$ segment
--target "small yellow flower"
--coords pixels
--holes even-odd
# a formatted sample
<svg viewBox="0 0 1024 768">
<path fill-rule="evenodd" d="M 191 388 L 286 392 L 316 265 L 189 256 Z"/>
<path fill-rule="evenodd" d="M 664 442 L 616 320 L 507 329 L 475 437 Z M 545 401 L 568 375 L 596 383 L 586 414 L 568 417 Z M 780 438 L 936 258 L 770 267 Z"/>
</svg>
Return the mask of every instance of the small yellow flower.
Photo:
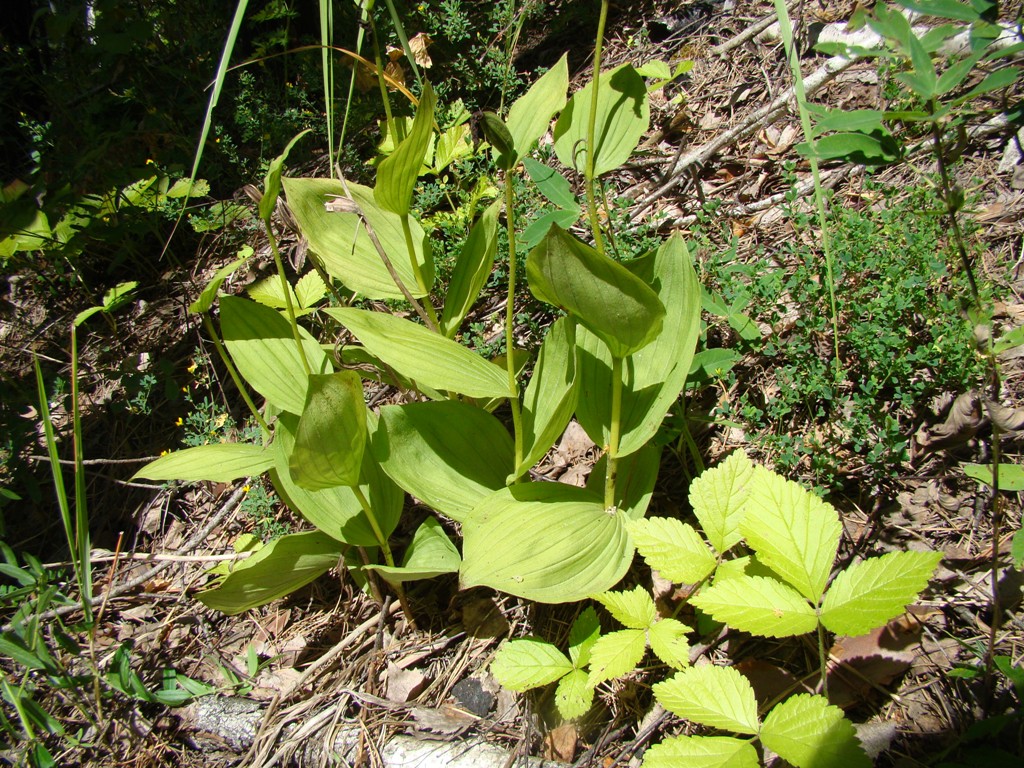
<svg viewBox="0 0 1024 768">
<path fill-rule="evenodd" d="M 243 486 L 243 492 L 245 493 L 249 493 L 251 489 L 252 488 L 248 485 L 244 485 L 246 486 Z"/>
<path fill-rule="evenodd" d="M 194 362 L 189 366 L 187 367 L 187 371 L 191 374 L 195 372 L 198 364 Z"/>
<path fill-rule="evenodd" d="M 176 426 L 180 426 L 179 427 L 183 426 L 183 421 L 182 417 L 178 417 L 176 421 Z"/>
<path fill-rule="evenodd" d="M 155 165 L 155 161 L 151 158 L 150 158 L 145 161 L 146 166 L 147 165 Z"/>
<path fill-rule="evenodd" d="M 169 454 L 169 450 L 165 449 L 160 452 L 160 456 L 165 456 Z"/>
<path fill-rule="evenodd" d="M 181 389 L 181 390 L 183 393 L 187 393 L 188 391 L 188 390 L 187 386 L 183 386 Z"/>
</svg>

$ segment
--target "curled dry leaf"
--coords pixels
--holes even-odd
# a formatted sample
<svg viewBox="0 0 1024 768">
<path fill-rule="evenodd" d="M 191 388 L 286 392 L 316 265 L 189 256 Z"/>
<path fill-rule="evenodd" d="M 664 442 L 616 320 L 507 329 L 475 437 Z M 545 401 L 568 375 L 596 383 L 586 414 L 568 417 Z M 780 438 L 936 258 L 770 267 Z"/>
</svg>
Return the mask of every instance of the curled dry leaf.
<svg viewBox="0 0 1024 768">
<path fill-rule="evenodd" d="M 409 39 L 409 46 L 416 64 L 424 68 L 430 68 L 432 65 L 432 61 L 428 52 L 428 49 L 432 42 L 430 36 L 421 32 Z"/>
<path fill-rule="evenodd" d="M 930 450 L 937 450 L 962 444 L 973 438 L 986 421 L 982 408 L 982 400 L 977 391 L 972 390 L 958 396 L 952 405 L 944 423 L 922 428 L 917 434 L 916 439 L 919 448 Z"/>
</svg>

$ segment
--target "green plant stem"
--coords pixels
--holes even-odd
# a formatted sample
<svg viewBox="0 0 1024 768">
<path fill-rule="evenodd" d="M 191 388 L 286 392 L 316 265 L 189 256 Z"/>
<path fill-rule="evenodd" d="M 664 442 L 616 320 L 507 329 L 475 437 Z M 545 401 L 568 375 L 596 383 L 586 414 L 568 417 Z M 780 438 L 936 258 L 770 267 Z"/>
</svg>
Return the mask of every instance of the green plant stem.
<svg viewBox="0 0 1024 768">
<path fill-rule="evenodd" d="M 395 567 L 395 561 L 387 539 L 380 527 L 369 501 L 358 484 L 350 487 L 362 508 L 380 545 L 386 564 L 390 567 Z M 411 627 L 415 629 L 415 622 L 405 596 L 404 590 L 400 583 L 392 584 L 401 606 Z"/>
<path fill-rule="evenodd" d="M 585 184 L 588 215 L 596 249 L 603 255 L 605 251 L 597 209 L 595 185 L 596 124 L 597 120 L 598 94 L 603 43 L 609 4 L 608 0 L 602 0 L 595 46 L 592 85 L 593 91 L 588 118 L 585 174 Z"/>
<path fill-rule="evenodd" d="M 998 635 L 1001 623 L 1001 607 L 999 548 L 1002 532 L 1002 508 L 1000 497 L 1001 431 L 992 418 L 991 448 L 992 470 L 990 582 L 992 610 L 985 657 L 985 676 L 986 708 L 992 705 L 996 691 L 995 660 Z M 982 307 L 981 295 L 975 277 L 958 216 L 962 200 L 951 181 L 946 161 L 940 121 L 933 119 L 931 123 L 931 135 L 940 181 L 940 189 L 945 206 L 945 215 L 949 223 L 954 243 L 970 288 L 973 305 L 979 312 Z M 998 360 L 993 350 L 994 334 L 990 316 L 986 313 L 987 336 L 986 355 L 990 379 L 990 400 L 998 403 L 1001 390 L 1001 378 Z M 934 98 L 927 103 L 930 114 L 935 115 L 939 106 Z"/>
<path fill-rule="evenodd" d="M 272 251 L 286 305 L 286 309 L 299 356 L 307 377 L 313 373 L 307 358 L 300 335 L 292 299 L 292 293 L 285 272 L 283 263 L 269 219 L 264 221 L 265 228 Z"/>
<path fill-rule="evenodd" d="M 514 194 L 511 181 L 506 172 L 505 187 L 505 198 L 507 233 L 509 246 L 508 259 L 508 279 L 505 321 L 506 361 L 509 389 L 509 398 L 513 421 L 515 456 L 515 467 L 519 467 L 523 460 L 523 446 L 522 419 L 514 351 L 514 303 L 516 292 L 516 280 L 517 260 L 514 224 Z"/>
<path fill-rule="evenodd" d="M 623 385 L 622 378 L 622 370 L 623 358 L 612 355 L 612 383 L 611 414 L 606 469 L 604 501 L 607 510 L 612 510 L 617 505 L 616 490 L 621 420 L 622 392 Z"/>
<path fill-rule="evenodd" d="M 386 83 L 384 76 L 384 65 L 380 53 L 379 40 L 372 12 L 368 12 L 366 16 L 371 30 L 371 44 L 373 48 L 377 80 L 385 113 L 389 136 L 393 138 L 395 146 L 404 138 L 393 116 Z"/>
<path fill-rule="evenodd" d="M 75 486 L 75 504 L 76 550 L 75 565 L 82 595 L 83 610 L 86 623 L 92 636 L 93 625 L 91 549 L 89 522 L 85 482 L 84 457 L 80 406 L 79 401 L 77 329 L 73 323 L 71 329 L 71 385 Z M 99 700 L 97 687 L 97 701 Z"/>
<path fill-rule="evenodd" d="M 203 318 L 204 327 L 211 338 L 217 352 L 245 403 L 265 434 L 270 434 L 270 428 L 249 394 L 241 377 L 230 358 L 208 314 L 204 313 Z"/>
<path fill-rule="evenodd" d="M 423 307 L 434 329 L 440 332 L 441 327 L 436 312 L 429 295 L 429 290 L 416 256 L 409 215 L 401 215 L 402 226 L 411 265 L 419 290 L 423 295 Z"/>
<path fill-rule="evenodd" d="M 820 659 L 820 671 L 822 687 L 822 695 L 828 700 L 828 657 L 825 644 L 825 629 L 823 624 L 819 621 L 817 626 L 819 661 Z"/>
<path fill-rule="evenodd" d="M 689 429 L 689 422 L 686 415 L 687 412 L 685 398 L 684 399 L 683 425 L 676 448 L 676 453 L 682 464 L 682 446 L 685 445 L 693 460 L 695 472 L 693 476 L 688 476 L 688 481 L 692 481 L 693 477 L 701 475 L 706 469 L 698 448 Z"/>
<path fill-rule="evenodd" d="M 791 21 L 785 0 L 773 0 L 780 27 L 780 32 L 794 81 L 794 90 L 802 129 L 806 141 L 810 147 L 809 161 L 814 185 L 814 195 L 824 257 L 830 304 L 831 322 L 833 333 L 834 371 L 837 380 L 842 376 L 842 369 L 839 344 L 838 310 L 835 287 L 834 266 L 834 255 L 832 249 L 820 171 L 816 155 L 816 144 L 807 103 L 806 90 L 795 45 Z"/>
</svg>

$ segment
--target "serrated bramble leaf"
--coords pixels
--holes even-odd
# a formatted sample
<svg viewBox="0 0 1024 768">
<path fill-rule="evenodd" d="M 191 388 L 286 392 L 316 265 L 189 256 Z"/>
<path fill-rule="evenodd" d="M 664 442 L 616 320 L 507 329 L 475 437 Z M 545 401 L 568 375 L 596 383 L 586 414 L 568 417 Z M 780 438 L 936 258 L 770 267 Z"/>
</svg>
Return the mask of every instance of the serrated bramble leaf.
<svg viewBox="0 0 1024 768">
<path fill-rule="evenodd" d="M 646 648 L 646 631 L 642 629 L 626 629 L 603 635 L 596 641 L 591 650 L 590 669 L 587 683 L 591 688 L 600 683 L 625 674 L 633 670 L 642 659 Z"/>
<path fill-rule="evenodd" d="M 890 553 L 854 563 L 836 577 L 825 596 L 821 612 L 821 621 L 827 628 L 836 633 L 854 636 L 864 634 L 884 624 L 904 611 L 906 605 L 914 601 L 927 584 L 942 556 L 939 552 L 906 551 Z"/>
<path fill-rule="evenodd" d="M 651 597 L 643 587 L 637 586 L 634 590 L 627 592 L 606 592 L 593 598 L 604 605 L 615 619 L 625 626 L 632 629 L 645 629 L 651 626 L 657 618 L 656 607 Z"/>
<path fill-rule="evenodd" d="M 678 583 L 692 584 L 700 582 L 715 569 L 716 561 L 715 557 L 693 527 L 676 519 L 652 517 L 631 521 L 629 528 L 636 547 L 650 567 L 659 571 L 663 577 Z"/>
<path fill-rule="evenodd" d="M 667 709 L 677 715 L 707 726 L 752 735 L 758 732 L 757 702 L 750 682 L 734 668 L 707 665 L 699 667 L 692 667 L 677 673 L 668 680 L 653 686 L 656 699 Z"/>
<path fill-rule="evenodd" d="M 588 686 L 588 676 L 586 672 L 579 670 L 574 670 L 560 679 L 556 689 L 555 696 L 556 707 L 563 718 L 568 720 L 580 717 L 588 712 L 593 703 L 594 689 Z"/>
<path fill-rule="evenodd" d="M 757 554 L 758 559 L 815 604 L 820 602 L 835 558 L 842 529 L 837 512 L 833 507 L 797 483 L 788 480 L 758 465 L 753 471 L 749 484 L 749 495 L 739 529 Z"/>
<path fill-rule="evenodd" d="M 816 629 L 818 620 L 815 611 L 802 596 L 791 587 L 775 579 L 757 576 L 740 576 L 719 582 L 701 592 L 691 603 L 714 618 L 736 629 L 758 635 L 772 637 L 784 637 L 805 634 Z"/>
<path fill-rule="evenodd" d="M 520 692 L 546 685 L 557 680 L 573 670 L 571 662 L 551 643 L 535 638 L 523 638 L 508 642 L 498 651 L 491 666 L 491 672 L 501 685 L 511 690 Z"/>
<path fill-rule="evenodd" d="M 680 736 L 667 739 L 646 751 L 641 768 L 678 768 L 682 766 L 689 768 L 758 768 L 760 764 L 756 751 L 751 743 L 736 738 L 720 736 Z"/>
<path fill-rule="evenodd" d="M 761 563 L 751 554 L 725 561 L 718 565 L 714 575 L 713 584 L 744 576 L 762 576 L 778 580 L 777 576 L 768 568 Z"/>
<path fill-rule="evenodd" d="M 754 467 L 744 451 L 738 449 L 717 466 L 702 473 L 690 486 L 689 500 L 703 531 L 714 548 L 720 553 L 724 553 L 742 539 L 739 527 L 748 493 L 748 486 Z"/>
<path fill-rule="evenodd" d="M 839 708 L 829 704 L 825 698 L 808 694 L 801 694 L 792 697 L 773 708 L 766 717 L 760 733 L 763 744 L 782 758 L 798 768 L 866 768 L 872 764 L 857 739 L 853 724 L 846 719 Z"/>
<path fill-rule="evenodd" d="M 690 629 L 681 622 L 670 618 L 665 618 L 654 624 L 648 631 L 648 641 L 653 652 L 666 664 L 675 669 L 683 669 L 689 665 L 689 645 L 685 637 Z"/>
<path fill-rule="evenodd" d="M 589 662 L 591 649 L 600 636 L 600 624 L 598 616 L 595 610 L 591 605 L 583 610 L 570 629 L 568 654 L 575 668 L 580 669 L 586 666 Z"/>
</svg>

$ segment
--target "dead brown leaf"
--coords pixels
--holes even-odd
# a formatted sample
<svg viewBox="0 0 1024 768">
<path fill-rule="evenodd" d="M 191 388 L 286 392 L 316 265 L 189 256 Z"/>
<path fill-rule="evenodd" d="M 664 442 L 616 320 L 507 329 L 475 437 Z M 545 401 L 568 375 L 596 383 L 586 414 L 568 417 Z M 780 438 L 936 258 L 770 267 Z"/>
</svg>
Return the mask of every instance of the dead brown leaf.
<svg viewBox="0 0 1024 768">
<path fill-rule="evenodd" d="M 543 751 L 543 758 L 550 760 L 556 760 L 568 763 L 574 760 L 579 734 L 574 724 L 570 722 L 559 725 L 544 736 Z"/>
<path fill-rule="evenodd" d="M 430 681 L 430 677 L 415 669 L 403 669 L 392 662 L 388 662 L 385 682 L 386 698 L 394 702 L 403 703 L 413 700 L 423 691 Z"/>
<path fill-rule="evenodd" d="M 410 732 L 419 739 L 445 739 L 462 734 L 470 728 L 477 722 L 477 718 L 465 712 L 450 705 L 444 704 L 437 708 L 415 707 L 410 710 L 410 714 L 412 721 Z"/>
</svg>

